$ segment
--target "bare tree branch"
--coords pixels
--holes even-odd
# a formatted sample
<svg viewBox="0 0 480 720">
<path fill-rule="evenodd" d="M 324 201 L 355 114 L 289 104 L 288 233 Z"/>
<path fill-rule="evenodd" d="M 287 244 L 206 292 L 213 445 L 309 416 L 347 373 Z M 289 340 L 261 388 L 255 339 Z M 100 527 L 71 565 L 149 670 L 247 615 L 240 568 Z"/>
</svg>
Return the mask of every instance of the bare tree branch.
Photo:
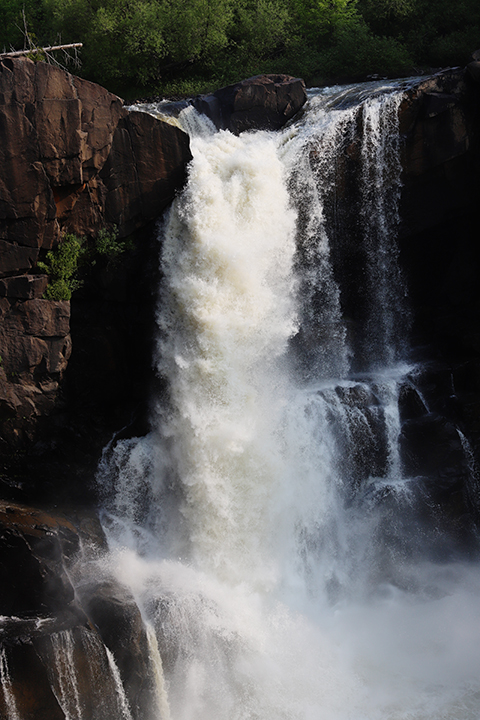
<svg viewBox="0 0 480 720">
<path fill-rule="evenodd" d="M 81 43 L 71 43 L 73 44 L 58 45 L 54 46 L 40 47 L 32 47 L 31 49 L 27 49 L 19 51 L 13 51 L 4 53 L 0 53 L 0 59 L 8 57 L 16 57 L 28 55 L 32 53 L 46 53 L 58 50 L 63 50 L 80 48 L 84 45 Z"/>
</svg>

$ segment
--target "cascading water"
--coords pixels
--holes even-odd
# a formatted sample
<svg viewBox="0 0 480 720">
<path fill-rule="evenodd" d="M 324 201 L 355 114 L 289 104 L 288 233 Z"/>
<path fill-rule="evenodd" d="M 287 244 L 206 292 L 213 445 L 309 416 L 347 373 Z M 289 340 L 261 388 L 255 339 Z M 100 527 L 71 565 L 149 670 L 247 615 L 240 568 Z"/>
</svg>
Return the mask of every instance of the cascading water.
<svg viewBox="0 0 480 720">
<path fill-rule="evenodd" d="M 71 631 L 63 631 L 51 637 L 54 662 L 55 674 L 58 684 L 58 693 L 61 705 L 65 713 L 66 720 L 74 720 L 82 717 L 82 711 L 75 664 L 74 653 L 75 643 Z"/>
<path fill-rule="evenodd" d="M 478 717 L 480 636 L 475 619 L 480 586 L 474 567 L 433 561 L 422 548 L 429 543 L 412 511 L 415 479 L 402 476 L 399 448 L 398 388 L 410 369 L 406 363 L 408 317 L 395 240 L 398 211 L 400 160 L 397 116 L 402 89 L 390 87 L 344 88 L 313 93 L 303 117 L 280 134 L 216 132 L 196 115 L 191 119 L 193 160 L 186 191 L 176 200 L 162 230 L 162 285 L 159 296 L 157 369 L 167 388 L 158 400 L 149 436 L 110 443 L 97 475 L 106 497 L 105 523 L 113 550 L 104 563 L 132 592 L 156 636 L 159 720 L 404 720 L 471 719 Z M 355 200 L 345 199 L 352 176 L 355 180 Z M 353 264 L 344 260 L 343 249 L 350 247 Z"/>
<path fill-rule="evenodd" d="M 12 686 L 5 649 L 3 647 L 0 653 L 0 683 L 2 691 L 5 708 L 4 709 L 9 720 L 20 720 L 20 719 L 14 694 L 12 690 Z"/>
</svg>

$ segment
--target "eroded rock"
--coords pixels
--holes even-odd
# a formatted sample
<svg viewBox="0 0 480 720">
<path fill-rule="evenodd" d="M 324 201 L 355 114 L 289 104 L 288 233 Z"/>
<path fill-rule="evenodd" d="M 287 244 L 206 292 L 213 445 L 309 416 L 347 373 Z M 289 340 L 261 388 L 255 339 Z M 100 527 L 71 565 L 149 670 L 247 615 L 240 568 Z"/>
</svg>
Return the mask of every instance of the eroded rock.
<svg viewBox="0 0 480 720">
<path fill-rule="evenodd" d="M 156 705 L 153 670 L 150 666 L 150 655 L 145 627 L 138 607 L 130 591 L 113 580 L 89 584 L 80 589 L 83 605 L 89 617 L 97 628 L 104 643 L 114 655 L 129 702 L 133 717 L 139 720 L 154 720 L 154 709 Z"/>
<path fill-rule="evenodd" d="M 69 612 L 78 620 L 79 611 L 75 604 L 75 593 L 66 569 L 65 557 L 72 561 L 79 548 L 79 540 L 77 532 L 71 523 L 63 518 L 55 517 L 39 510 L 1 502 L 0 509 L 0 615 L 7 616 L 27 617 L 52 616 L 58 611 Z"/>
<path fill-rule="evenodd" d="M 236 134 L 251 129 L 275 130 L 280 128 L 300 110 L 306 100 L 305 84 L 303 80 L 286 75 L 262 75 L 248 79 L 227 87 L 220 89 L 211 95 L 201 96 L 194 101 L 195 107 L 210 118 L 219 129 L 227 129 Z"/>
</svg>

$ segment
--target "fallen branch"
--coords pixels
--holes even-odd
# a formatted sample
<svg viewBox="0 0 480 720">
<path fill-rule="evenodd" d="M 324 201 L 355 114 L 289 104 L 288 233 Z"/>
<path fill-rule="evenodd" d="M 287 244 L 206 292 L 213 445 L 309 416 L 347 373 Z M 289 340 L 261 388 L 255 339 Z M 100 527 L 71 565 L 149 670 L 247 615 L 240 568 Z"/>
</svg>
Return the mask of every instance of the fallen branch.
<svg viewBox="0 0 480 720">
<path fill-rule="evenodd" d="M 74 43 L 70 44 L 51 46 L 40 48 L 35 48 L 27 49 L 20 51 L 13 51 L 6 53 L 0 53 L 0 59 L 11 57 L 17 57 L 31 54 L 32 53 L 46 53 L 58 50 L 62 50 L 75 49 L 83 47 L 83 43 Z"/>
</svg>

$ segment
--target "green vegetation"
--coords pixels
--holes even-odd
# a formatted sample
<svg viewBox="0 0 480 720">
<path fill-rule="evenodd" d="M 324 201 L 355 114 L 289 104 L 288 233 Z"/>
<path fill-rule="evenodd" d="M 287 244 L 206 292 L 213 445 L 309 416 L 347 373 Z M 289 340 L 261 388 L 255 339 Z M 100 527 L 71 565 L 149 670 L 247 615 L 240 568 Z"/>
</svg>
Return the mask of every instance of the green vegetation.
<svg viewBox="0 0 480 720">
<path fill-rule="evenodd" d="M 110 261 L 115 262 L 117 258 L 127 250 L 132 250 L 134 247 L 132 240 L 128 238 L 122 241 L 118 240 L 118 231 L 115 226 L 112 230 L 102 229 L 99 232 L 94 242 L 94 248 L 93 255 L 105 256 Z M 95 262 L 94 258 L 91 262 Z"/>
<path fill-rule="evenodd" d="M 48 252 L 44 261 L 39 261 L 36 266 L 39 271 L 48 275 L 49 281 L 43 298 L 56 301 L 70 300 L 73 292 L 84 284 L 77 277 L 77 272 L 81 266 L 95 266 L 98 257 L 105 257 L 109 263 L 116 263 L 122 253 L 128 250 L 132 250 L 134 246 L 130 238 L 119 242 L 117 228 L 111 230 L 101 229 L 92 243 L 87 243 L 84 238 L 80 238 L 70 233 L 65 234 L 57 248 Z"/>
<path fill-rule="evenodd" d="M 45 292 L 44 297 L 50 300 L 70 300 L 73 291 L 77 289 L 81 284 L 75 277 L 84 249 L 83 239 L 79 238 L 72 234 L 66 234 L 57 248 L 47 253 L 45 262 L 38 262 L 37 266 L 40 271 L 49 275 L 49 283 Z"/>
<path fill-rule="evenodd" d="M 308 83 L 361 78 L 373 73 L 390 76 L 411 73 L 417 68 L 464 64 L 480 42 L 480 3 L 476 0 L 372 0 L 0 0 L 3 22 L 0 28 L 0 48 L 23 48 L 25 36 L 24 13 L 30 39 L 39 45 L 57 42 L 83 42 L 81 74 L 129 98 L 150 94 L 179 95 L 201 92 L 262 72 L 286 72 L 304 77 Z"/>
</svg>

